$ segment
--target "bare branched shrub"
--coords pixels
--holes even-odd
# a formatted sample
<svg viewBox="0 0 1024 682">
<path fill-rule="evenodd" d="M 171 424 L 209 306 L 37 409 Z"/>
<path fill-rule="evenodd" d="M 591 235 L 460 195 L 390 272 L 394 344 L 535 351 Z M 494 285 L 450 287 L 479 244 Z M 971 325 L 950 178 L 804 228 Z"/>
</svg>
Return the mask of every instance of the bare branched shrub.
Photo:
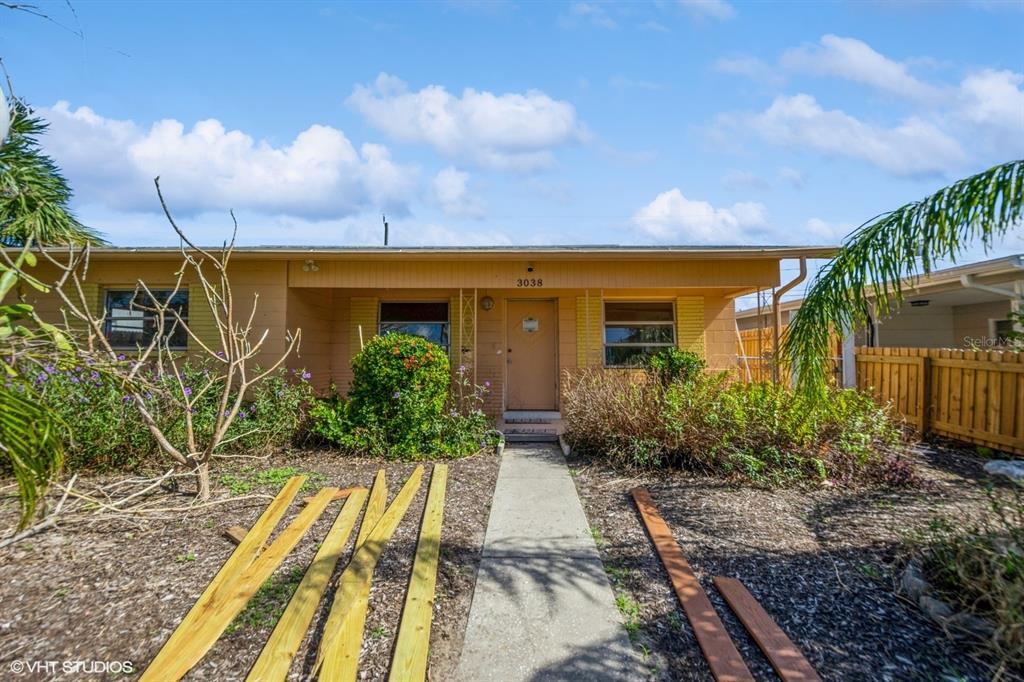
<svg viewBox="0 0 1024 682">
<path fill-rule="evenodd" d="M 105 312 L 94 312 L 85 291 L 89 263 L 90 250 L 70 247 L 64 260 L 45 250 L 44 255 L 61 273 L 54 289 L 61 298 L 69 328 L 82 328 L 84 352 L 124 385 L 126 398 L 133 403 L 141 419 L 162 452 L 195 473 L 199 499 L 210 498 L 209 463 L 241 409 L 249 389 L 276 371 L 299 345 L 300 329 L 288 335 L 286 350 L 266 367 L 257 367 L 254 360 L 261 353 L 270 331 L 265 329 L 257 336 L 254 324 L 258 303 L 257 293 L 247 313 L 236 306 L 228 272 L 238 228 L 233 212 L 233 237 L 216 251 L 205 250 L 191 241 L 175 222 L 165 201 L 157 177 L 155 184 L 165 215 L 181 241 L 181 264 L 169 295 L 159 298 L 141 278 L 136 284 L 136 294 L 143 294 L 146 304 L 137 306 L 153 314 L 156 330 L 148 344 L 137 348 L 132 358 L 124 358 L 124 350 L 114 348 L 104 333 Z M 197 334 L 170 302 L 189 278 L 200 284 L 206 304 L 210 307 L 217 338 L 215 344 Z M 184 444 L 174 444 L 166 434 L 145 395 L 155 389 L 152 377 L 173 377 L 174 400 L 184 417 Z M 188 354 L 170 347 L 171 333 L 182 328 L 197 350 L 192 354 L 204 358 L 212 369 L 196 384 L 186 382 L 182 368 Z M 193 408 L 209 393 L 219 394 L 219 407 L 212 425 L 198 429 L 193 418 Z"/>
</svg>

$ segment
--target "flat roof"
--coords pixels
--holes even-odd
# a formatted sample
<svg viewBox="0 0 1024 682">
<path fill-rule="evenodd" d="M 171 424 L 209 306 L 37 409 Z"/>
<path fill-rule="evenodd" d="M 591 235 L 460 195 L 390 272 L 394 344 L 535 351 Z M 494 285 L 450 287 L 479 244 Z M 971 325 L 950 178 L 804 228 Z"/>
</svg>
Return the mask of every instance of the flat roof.
<svg viewBox="0 0 1024 682">
<path fill-rule="evenodd" d="M 664 246 L 589 245 L 513 246 L 425 246 L 419 247 L 397 246 L 287 246 L 262 245 L 258 246 L 235 246 L 234 257 L 275 259 L 322 258 L 326 260 L 377 260 L 395 258 L 438 260 L 449 258 L 491 260 L 500 260 L 508 258 L 548 260 L 593 258 L 600 259 L 747 259 L 824 258 L 831 257 L 839 248 L 834 246 L 745 246 L 725 245 L 703 246 L 668 245 Z M 133 256 L 146 258 L 165 257 L 180 252 L 180 247 L 174 246 L 136 247 L 126 246 L 92 247 L 92 256 L 100 258 Z M 202 246 L 205 250 L 218 251 L 221 246 Z"/>
<path fill-rule="evenodd" d="M 916 275 L 903 279 L 904 296 L 908 297 L 927 293 L 927 289 L 958 283 L 961 276 L 970 275 L 992 276 L 1007 273 L 1020 273 L 1024 279 L 1024 254 L 1014 255 L 959 265 L 939 270 L 935 270 L 927 275 Z M 803 297 L 781 302 L 780 309 L 784 311 L 797 309 L 803 304 Z M 736 311 L 736 318 L 742 318 L 757 316 L 757 307 Z M 762 313 L 770 309 L 770 305 L 762 308 Z M 872 296 L 874 292 L 868 292 L 868 297 Z"/>
</svg>

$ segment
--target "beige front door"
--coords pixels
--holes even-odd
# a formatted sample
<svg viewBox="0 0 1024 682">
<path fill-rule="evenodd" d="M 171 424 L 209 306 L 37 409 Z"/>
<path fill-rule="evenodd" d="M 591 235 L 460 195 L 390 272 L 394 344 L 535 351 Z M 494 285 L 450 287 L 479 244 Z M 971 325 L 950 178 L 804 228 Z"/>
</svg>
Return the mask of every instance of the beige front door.
<svg viewBox="0 0 1024 682">
<path fill-rule="evenodd" d="M 554 410 L 557 406 L 557 327 L 556 300 L 510 300 L 507 304 L 507 392 L 506 407 L 510 410 Z"/>
</svg>

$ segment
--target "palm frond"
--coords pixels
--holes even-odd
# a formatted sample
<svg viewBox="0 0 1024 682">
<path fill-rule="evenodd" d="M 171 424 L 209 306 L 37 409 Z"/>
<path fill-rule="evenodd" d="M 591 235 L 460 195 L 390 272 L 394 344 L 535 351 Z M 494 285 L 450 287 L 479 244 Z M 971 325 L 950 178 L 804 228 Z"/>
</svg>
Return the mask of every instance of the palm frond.
<svg viewBox="0 0 1024 682">
<path fill-rule="evenodd" d="M 851 235 L 835 257 L 819 272 L 788 329 L 781 348 L 781 359 L 795 369 L 798 390 L 809 394 L 822 395 L 829 373 L 829 354 L 830 332 L 838 330 L 846 332 L 863 327 L 871 315 L 886 316 L 899 307 L 903 299 L 903 281 L 918 272 L 928 274 L 936 262 L 945 258 L 955 261 L 967 246 L 979 242 L 988 250 L 1009 230 L 1020 223 L 1024 206 L 1024 159 L 1003 164 L 957 182 L 921 200 L 910 203 L 865 223 Z"/>
<path fill-rule="evenodd" d="M 67 433 L 67 427 L 42 401 L 31 385 L 17 377 L 7 377 L 0 386 L 0 456 L 8 461 L 17 481 L 22 512 L 21 526 L 26 525 L 35 512 L 42 494 L 63 464 L 63 446 Z"/>
<path fill-rule="evenodd" d="M 46 131 L 47 123 L 33 113 L 25 103 L 14 99 L 11 108 L 11 123 L 8 137 L 0 147 L 0 246 L 19 246 L 31 239 L 42 245 L 101 245 L 106 244 L 98 232 L 80 223 L 69 208 L 72 192 L 67 182 L 52 159 L 42 152 L 38 139 Z"/>
</svg>

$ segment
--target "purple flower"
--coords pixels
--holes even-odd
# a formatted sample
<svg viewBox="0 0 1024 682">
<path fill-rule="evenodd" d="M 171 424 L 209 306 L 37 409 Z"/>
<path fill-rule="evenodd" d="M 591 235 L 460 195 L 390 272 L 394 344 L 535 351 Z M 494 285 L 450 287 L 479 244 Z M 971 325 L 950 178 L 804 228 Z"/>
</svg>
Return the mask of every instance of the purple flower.
<svg viewBox="0 0 1024 682">
<path fill-rule="evenodd" d="M 183 391 L 185 396 L 188 397 L 192 395 L 193 391 L 191 387 L 184 387 Z"/>
<path fill-rule="evenodd" d="M 72 376 L 70 380 L 72 382 L 70 383 L 76 384 L 80 383 L 80 379 L 76 376 Z"/>
<path fill-rule="evenodd" d="M 99 373 L 96 370 L 92 371 L 90 375 L 90 379 L 94 381 L 99 381 L 100 377 Z"/>
<path fill-rule="evenodd" d="M 56 370 L 55 366 L 51 364 L 48 364 L 44 366 L 44 371 L 48 374 L 53 374 L 57 371 Z"/>
<path fill-rule="evenodd" d="M 397 399 L 401 397 L 401 392 L 397 390 L 393 393 L 392 398 Z"/>
<path fill-rule="evenodd" d="M 247 415 L 246 411 L 242 410 L 238 413 L 238 417 L 243 420 L 247 418 L 248 415 Z"/>
<path fill-rule="evenodd" d="M 124 395 L 122 399 L 123 404 L 124 403 L 128 403 L 132 401 L 132 396 L 130 395 Z"/>
<path fill-rule="evenodd" d="M 302 375 L 301 376 L 302 379 L 307 381 L 311 379 L 312 375 L 311 373 L 307 371 L 303 371 Z"/>
<path fill-rule="evenodd" d="M 120 361 L 124 361 L 126 358 L 127 357 L 123 354 L 118 354 L 117 356 L 117 360 Z"/>
<path fill-rule="evenodd" d="M 489 388 L 491 387 L 491 383 L 489 380 L 485 380 L 484 385 L 485 388 Z"/>
</svg>

